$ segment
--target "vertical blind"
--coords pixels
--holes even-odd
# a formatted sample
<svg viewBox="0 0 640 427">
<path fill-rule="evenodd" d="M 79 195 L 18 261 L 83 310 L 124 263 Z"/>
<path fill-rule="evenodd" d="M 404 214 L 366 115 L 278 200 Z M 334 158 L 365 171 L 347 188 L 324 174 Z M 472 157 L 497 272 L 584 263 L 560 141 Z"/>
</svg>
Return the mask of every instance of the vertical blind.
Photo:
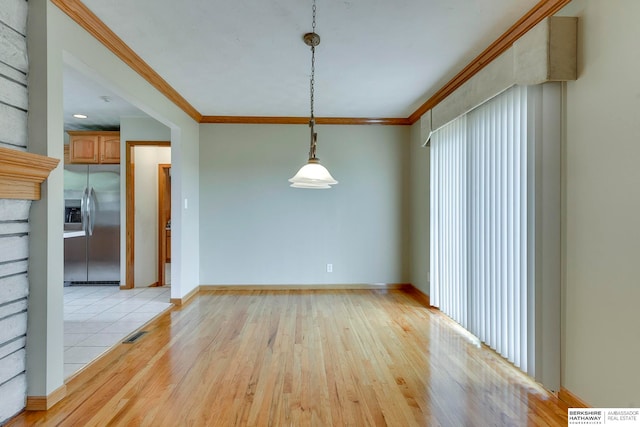
<svg viewBox="0 0 640 427">
<path fill-rule="evenodd" d="M 529 298 L 530 290 L 529 270 L 531 266 L 529 232 L 530 224 L 528 200 L 528 133 L 527 88 L 515 86 L 440 129 L 432 136 L 431 155 L 431 218 L 431 268 L 430 297 L 433 304 L 506 358 L 532 376 L 534 367 L 528 359 L 535 339 L 529 320 L 534 306 L 533 298 Z"/>
<path fill-rule="evenodd" d="M 432 189 L 430 193 L 431 205 L 431 240 L 430 244 L 431 262 L 431 283 L 446 283 L 447 286 L 431 286 L 430 298 L 433 304 L 439 308 L 463 326 L 468 329 L 467 291 L 468 287 L 467 276 L 468 255 L 467 244 L 467 164 L 466 117 L 463 116 L 444 127 L 432 137 L 431 162 L 431 183 Z"/>
</svg>

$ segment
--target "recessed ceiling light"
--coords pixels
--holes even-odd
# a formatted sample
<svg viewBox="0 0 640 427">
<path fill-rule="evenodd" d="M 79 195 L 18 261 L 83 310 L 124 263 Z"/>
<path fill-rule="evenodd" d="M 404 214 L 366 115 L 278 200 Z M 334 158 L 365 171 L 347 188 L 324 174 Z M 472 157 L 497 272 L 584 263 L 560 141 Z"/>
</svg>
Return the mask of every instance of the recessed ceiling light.
<svg viewBox="0 0 640 427">
<path fill-rule="evenodd" d="M 81 114 L 73 114 L 74 119 L 75 118 L 82 119 L 87 119 L 88 117 L 87 115 Z"/>
</svg>

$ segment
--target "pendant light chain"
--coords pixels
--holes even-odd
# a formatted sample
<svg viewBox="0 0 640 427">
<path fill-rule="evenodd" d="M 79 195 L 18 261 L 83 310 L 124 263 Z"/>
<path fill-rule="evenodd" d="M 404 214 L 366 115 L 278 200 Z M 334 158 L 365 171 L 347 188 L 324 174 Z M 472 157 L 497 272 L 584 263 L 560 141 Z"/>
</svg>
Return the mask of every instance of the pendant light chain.
<svg viewBox="0 0 640 427">
<path fill-rule="evenodd" d="M 314 129 L 315 124 L 314 111 L 314 95 L 315 73 L 315 47 L 319 45 L 320 41 L 320 37 L 316 32 L 316 0 L 312 0 L 312 32 L 303 35 L 303 40 L 305 44 L 311 48 L 311 61 L 310 92 L 310 117 L 309 121 L 310 135 L 310 146 L 308 162 L 289 180 L 291 187 L 309 189 L 329 189 L 333 185 L 338 184 L 338 181 L 334 179 L 326 168 L 320 164 L 319 160 L 316 156 L 317 138 L 317 134 Z"/>
<path fill-rule="evenodd" d="M 312 55 L 311 60 L 311 68 L 310 91 L 310 116 L 311 120 L 314 120 L 314 94 L 315 72 L 315 43 L 311 43 L 311 51 Z M 316 24 L 316 2 L 317 1 L 313 0 L 312 13 L 312 33 L 315 34 Z"/>
</svg>

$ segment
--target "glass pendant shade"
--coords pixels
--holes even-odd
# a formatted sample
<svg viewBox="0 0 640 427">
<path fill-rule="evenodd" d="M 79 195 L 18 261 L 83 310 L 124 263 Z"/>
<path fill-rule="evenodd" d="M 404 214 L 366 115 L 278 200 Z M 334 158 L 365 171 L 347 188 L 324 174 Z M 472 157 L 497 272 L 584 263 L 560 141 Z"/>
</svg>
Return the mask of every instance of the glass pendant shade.
<svg viewBox="0 0 640 427">
<path fill-rule="evenodd" d="M 294 183 L 289 186 L 295 188 L 310 189 L 331 189 L 332 187 L 327 184 L 312 184 L 298 183 Z"/>
<path fill-rule="evenodd" d="M 288 181 L 292 183 L 290 187 L 298 188 L 321 189 L 327 189 L 332 188 L 329 186 L 339 183 L 331 175 L 327 169 L 319 163 L 317 159 L 309 159 L 308 163 L 303 166 L 296 174 L 296 175 Z"/>
</svg>

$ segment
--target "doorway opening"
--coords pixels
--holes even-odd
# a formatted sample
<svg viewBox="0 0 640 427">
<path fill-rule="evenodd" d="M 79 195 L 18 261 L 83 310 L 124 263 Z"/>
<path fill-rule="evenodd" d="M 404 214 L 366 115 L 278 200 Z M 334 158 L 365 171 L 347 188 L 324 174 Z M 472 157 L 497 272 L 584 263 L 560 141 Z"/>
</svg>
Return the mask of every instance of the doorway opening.
<svg viewBox="0 0 640 427">
<path fill-rule="evenodd" d="M 158 164 L 158 286 L 163 286 L 170 283 L 171 253 L 171 164 Z"/>
<path fill-rule="evenodd" d="M 163 216 L 157 215 L 160 210 L 160 198 L 159 189 L 152 191 L 138 189 L 142 184 L 141 179 L 159 186 L 161 177 L 155 178 L 155 172 L 151 178 L 148 173 L 141 174 L 135 172 L 142 167 L 153 168 L 153 172 L 164 170 L 160 165 L 170 166 L 162 156 L 155 153 L 153 149 L 170 149 L 171 145 L 170 141 L 126 141 L 125 155 L 126 179 L 126 209 L 125 276 L 125 282 L 121 285 L 121 289 L 131 289 L 137 287 L 161 286 L 166 283 L 165 264 L 166 257 L 161 254 L 161 247 L 170 248 L 170 229 L 169 233 L 169 243 L 166 242 L 167 232 L 167 223 L 170 219 L 170 201 L 171 187 L 166 185 L 170 180 L 165 180 L 165 188 L 162 194 L 164 204 L 169 203 L 168 210 L 163 209 Z M 148 148 L 153 150 L 136 159 L 136 151 L 142 148 Z M 135 231 L 143 226 L 150 226 L 149 232 Z M 141 196 L 150 198 L 136 202 Z M 160 263 L 164 269 L 160 274 Z M 155 250 L 152 246 L 159 246 Z"/>
</svg>

